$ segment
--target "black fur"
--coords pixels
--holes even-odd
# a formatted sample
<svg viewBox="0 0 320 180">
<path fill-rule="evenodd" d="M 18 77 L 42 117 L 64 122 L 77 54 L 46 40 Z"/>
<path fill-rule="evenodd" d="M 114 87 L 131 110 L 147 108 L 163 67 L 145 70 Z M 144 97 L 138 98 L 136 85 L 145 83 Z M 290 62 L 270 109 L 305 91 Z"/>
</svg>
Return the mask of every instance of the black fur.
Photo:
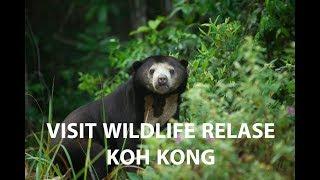
<svg viewBox="0 0 320 180">
<path fill-rule="evenodd" d="M 86 123 L 88 122 L 97 123 L 97 127 L 94 128 L 94 137 L 92 140 L 91 158 L 93 158 L 101 151 L 105 148 L 104 135 L 102 124 L 103 122 L 110 123 L 134 123 L 135 135 L 139 132 L 140 125 L 144 120 L 144 97 L 148 95 L 152 95 L 154 100 L 155 116 L 156 116 L 162 113 L 164 104 L 165 103 L 164 98 L 172 94 L 179 93 L 178 106 L 182 100 L 180 96 L 184 91 L 186 87 L 187 77 L 187 61 L 179 61 L 172 57 L 166 56 L 153 56 L 141 61 L 135 62 L 132 66 L 131 77 L 128 81 L 121 85 L 113 92 L 100 100 L 98 100 L 83 106 L 77 109 L 67 116 L 63 123 Z M 157 94 L 147 89 L 141 80 L 143 77 L 137 75 L 137 72 L 140 71 L 144 64 L 150 64 L 162 61 L 170 63 L 175 68 L 179 68 L 183 74 L 181 74 L 182 81 L 179 87 L 170 93 L 162 95 Z M 88 139 L 84 138 L 85 139 L 63 139 L 62 143 L 68 151 L 72 161 L 73 168 L 77 172 L 83 168 L 85 163 L 85 153 L 87 149 Z M 107 176 L 108 172 L 110 173 L 114 165 L 106 166 L 105 157 L 101 156 L 93 165 L 96 174 L 100 179 Z M 58 155 L 55 159 L 55 162 L 58 163 L 60 168 L 65 172 L 70 166 L 63 150 L 61 147 Z M 107 145 L 109 149 L 121 149 L 125 139 L 121 137 L 119 138 L 115 138 L 107 139 Z M 130 149 L 134 151 L 141 142 L 139 139 L 127 139 L 125 145 L 124 149 Z M 53 145 L 57 144 L 61 140 L 57 138 L 53 140 Z M 179 107 L 174 117 L 175 119 L 179 118 Z M 86 136 L 89 132 L 85 132 Z"/>
</svg>

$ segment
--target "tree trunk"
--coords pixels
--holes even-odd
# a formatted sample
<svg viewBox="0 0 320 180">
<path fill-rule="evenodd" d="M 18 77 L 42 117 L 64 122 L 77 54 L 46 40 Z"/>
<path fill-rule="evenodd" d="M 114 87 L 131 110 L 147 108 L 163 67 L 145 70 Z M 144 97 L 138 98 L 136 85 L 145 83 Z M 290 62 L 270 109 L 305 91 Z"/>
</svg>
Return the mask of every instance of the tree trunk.
<svg viewBox="0 0 320 180">
<path fill-rule="evenodd" d="M 169 15 L 170 11 L 171 13 L 172 8 L 172 4 L 171 0 L 164 0 L 164 3 L 165 15 Z"/>
<path fill-rule="evenodd" d="M 146 4 L 146 0 L 130 0 L 129 2 L 129 6 L 131 10 L 130 11 L 130 16 L 131 26 L 133 30 L 134 30 L 143 25 L 146 24 Z M 140 38 L 142 37 L 142 34 L 137 34 L 136 36 Z"/>
</svg>

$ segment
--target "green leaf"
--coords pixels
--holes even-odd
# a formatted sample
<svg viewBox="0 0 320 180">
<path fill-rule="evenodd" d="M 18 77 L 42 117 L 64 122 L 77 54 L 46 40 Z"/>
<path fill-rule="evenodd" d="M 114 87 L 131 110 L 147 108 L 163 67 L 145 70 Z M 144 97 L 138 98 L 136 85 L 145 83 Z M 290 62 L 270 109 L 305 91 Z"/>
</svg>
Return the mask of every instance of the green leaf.
<svg viewBox="0 0 320 180">
<path fill-rule="evenodd" d="M 127 172 L 127 173 L 129 180 L 142 180 L 142 178 L 135 173 L 131 172 Z"/>
<path fill-rule="evenodd" d="M 146 26 L 140 26 L 137 30 L 130 32 L 129 35 L 133 35 L 136 34 L 150 31 L 150 28 Z"/>
<path fill-rule="evenodd" d="M 156 29 L 164 19 L 164 17 L 159 17 L 155 20 L 150 20 L 148 21 L 148 25 L 151 29 L 156 30 Z"/>
</svg>

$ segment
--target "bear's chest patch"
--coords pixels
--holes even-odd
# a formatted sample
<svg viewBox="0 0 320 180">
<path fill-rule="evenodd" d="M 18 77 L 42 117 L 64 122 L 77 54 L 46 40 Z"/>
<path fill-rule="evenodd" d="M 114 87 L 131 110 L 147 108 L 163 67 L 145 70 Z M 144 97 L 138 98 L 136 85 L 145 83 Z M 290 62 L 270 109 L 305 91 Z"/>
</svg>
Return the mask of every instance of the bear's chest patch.
<svg viewBox="0 0 320 180">
<path fill-rule="evenodd" d="M 162 98 L 162 99 L 155 98 L 150 95 L 145 97 L 145 104 L 144 121 L 145 123 L 149 123 L 154 125 L 156 123 L 160 123 L 162 127 L 169 119 L 173 117 L 177 110 L 178 104 L 178 94 L 173 94 L 166 98 Z"/>
</svg>

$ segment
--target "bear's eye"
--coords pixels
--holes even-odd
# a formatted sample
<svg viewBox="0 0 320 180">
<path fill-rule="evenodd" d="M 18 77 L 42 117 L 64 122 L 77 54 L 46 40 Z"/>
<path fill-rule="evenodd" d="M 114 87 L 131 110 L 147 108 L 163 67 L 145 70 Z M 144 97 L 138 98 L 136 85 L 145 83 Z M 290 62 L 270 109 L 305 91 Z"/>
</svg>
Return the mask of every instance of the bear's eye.
<svg viewBox="0 0 320 180">
<path fill-rule="evenodd" d="M 150 75 L 154 75 L 153 74 L 155 70 L 154 69 L 150 69 L 149 71 Z"/>
<path fill-rule="evenodd" d="M 173 70 L 175 69 L 170 69 L 169 71 L 171 75 L 173 75 L 175 71 Z"/>
</svg>

